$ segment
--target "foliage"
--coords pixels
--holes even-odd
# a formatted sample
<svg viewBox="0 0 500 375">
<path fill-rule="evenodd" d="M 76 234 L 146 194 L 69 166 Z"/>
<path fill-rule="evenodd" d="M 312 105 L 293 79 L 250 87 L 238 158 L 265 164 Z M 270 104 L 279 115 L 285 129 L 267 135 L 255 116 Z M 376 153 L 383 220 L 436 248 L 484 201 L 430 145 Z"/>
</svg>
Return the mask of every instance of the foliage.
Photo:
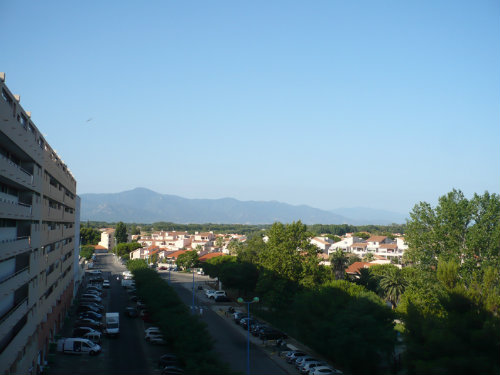
<svg viewBox="0 0 500 375">
<path fill-rule="evenodd" d="M 222 264 L 219 278 L 226 288 L 237 289 L 241 295 L 242 291 L 246 295 L 255 289 L 259 274 L 256 266 L 252 263 L 234 262 L 226 262 Z"/>
<path fill-rule="evenodd" d="M 266 245 L 263 240 L 262 235 L 258 234 L 256 235 L 250 236 L 244 245 L 238 241 L 239 246 L 236 250 L 237 257 L 239 261 L 244 262 L 248 262 L 258 264 L 259 259 L 259 255 L 264 249 Z M 229 243 L 232 244 L 233 242 Z"/>
<path fill-rule="evenodd" d="M 134 259 L 132 260 L 128 260 L 126 264 L 127 268 L 131 271 L 133 272 L 140 269 L 146 269 L 149 267 L 144 259 Z"/>
<path fill-rule="evenodd" d="M 309 289 L 298 293 L 291 308 L 287 310 L 289 317 L 292 321 L 299 339 L 307 345 L 328 358 L 335 359 L 336 364 L 354 374 L 376 373 L 380 371 L 379 365 L 382 361 L 390 358 L 395 341 L 395 332 L 393 328 L 393 315 L 378 296 L 362 287 L 343 280 L 328 282 L 313 290 Z"/>
<path fill-rule="evenodd" d="M 364 255 L 362 260 L 366 262 L 370 262 L 374 260 L 375 258 L 373 253 L 369 252 L 368 252 Z"/>
<path fill-rule="evenodd" d="M 80 227 L 80 234 L 81 244 L 84 245 L 97 245 L 99 242 L 101 238 L 101 232 L 98 230 L 93 228 L 87 227 Z"/>
<path fill-rule="evenodd" d="M 169 346 L 169 350 L 176 354 L 184 365 L 187 374 L 230 374 L 229 368 L 219 360 L 219 356 L 213 352 L 213 342 L 204 323 L 197 316 L 190 313 L 187 307 L 177 295 L 175 291 L 155 272 L 145 266 L 132 270 L 136 284 L 138 296 L 145 302 L 155 323 L 161 330 Z"/>
<path fill-rule="evenodd" d="M 199 257 L 197 252 L 193 250 L 194 251 L 186 251 L 186 252 L 179 255 L 176 261 L 176 265 L 181 268 L 184 269 L 192 268 L 196 267 L 199 263 Z"/>
<path fill-rule="evenodd" d="M 347 268 L 348 264 L 348 257 L 347 257 L 342 249 L 338 249 L 333 253 L 332 253 L 330 257 L 331 267 L 337 281 L 345 278 L 345 269 Z"/>
<path fill-rule="evenodd" d="M 439 258 L 445 261 L 453 260 L 460 265 L 459 270 L 459 275 L 470 283 L 475 273 L 483 265 L 487 266 L 499 266 L 500 240 L 500 199 L 498 195 L 486 192 L 481 196 L 476 194 L 469 202 L 460 190 L 454 190 L 444 196 L 440 197 L 436 208 L 432 208 L 430 204 L 422 202 L 415 206 L 410 214 L 411 219 L 408 223 L 405 239 L 409 246 L 409 250 L 405 254 L 405 261 L 429 267 L 436 267 Z"/>
<path fill-rule="evenodd" d="M 365 240 L 367 240 L 370 236 L 370 234 L 363 231 L 359 231 L 361 232 L 355 232 L 353 236 L 361 238 Z"/>
<path fill-rule="evenodd" d="M 229 255 L 224 255 L 226 256 L 221 256 L 212 258 L 207 260 L 208 261 L 203 262 L 202 266 L 204 273 L 208 275 L 212 278 L 220 278 L 222 266 L 228 262 L 236 262 L 237 258 Z"/>
<path fill-rule="evenodd" d="M 130 254 L 130 252 L 142 247 L 139 243 L 135 242 L 130 242 L 132 243 L 120 243 L 113 248 L 113 253 L 117 254 L 116 255 L 121 257 Z"/>
<path fill-rule="evenodd" d="M 94 252 L 94 247 L 92 246 L 83 246 L 80 251 L 80 256 L 88 260 L 90 260 Z"/>
<path fill-rule="evenodd" d="M 127 229 L 124 223 L 123 222 L 119 222 L 116 226 L 115 231 L 115 236 L 117 245 L 118 244 L 122 243 L 126 243 L 128 240 Z"/>
<path fill-rule="evenodd" d="M 389 268 L 386 272 L 382 274 L 379 284 L 381 290 L 382 290 L 384 297 L 387 301 L 391 303 L 393 309 L 396 308 L 398 302 L 400 298 L 404 292 L 407 283 L 402 274 L 399 268 L 394 266 L 391 268 Z"/>
</svg>

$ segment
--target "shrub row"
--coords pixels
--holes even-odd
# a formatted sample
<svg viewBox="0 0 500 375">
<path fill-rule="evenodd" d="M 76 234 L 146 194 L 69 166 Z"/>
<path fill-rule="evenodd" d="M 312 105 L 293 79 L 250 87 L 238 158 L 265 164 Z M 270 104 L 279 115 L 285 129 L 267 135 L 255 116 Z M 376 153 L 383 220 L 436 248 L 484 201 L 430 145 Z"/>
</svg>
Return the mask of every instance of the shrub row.
<svg viewBox="0 0 500 375">
<path fill-rule="evenodd" d="M 213 341 L 208 332 L 205 323 L 199 320 L 198 316 L 192 314 L 173 289 L 155 271 L 137 264 L 131 264 L 129 268 L 133 272 L 138 296 L 146 305 L 155 324 L 160 328 L 169 347 L 186 366 L 186 373 L 193 374 L 231 374 L 229 367 L 218 359 L 218 355 L 213 350 Z"/>
</svg>

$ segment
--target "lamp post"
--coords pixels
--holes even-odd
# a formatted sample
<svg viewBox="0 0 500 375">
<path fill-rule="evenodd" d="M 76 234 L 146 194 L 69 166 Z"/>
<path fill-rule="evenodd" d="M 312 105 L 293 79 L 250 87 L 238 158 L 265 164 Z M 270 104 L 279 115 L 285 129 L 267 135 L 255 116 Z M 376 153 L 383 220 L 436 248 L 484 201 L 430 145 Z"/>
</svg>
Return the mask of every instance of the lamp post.
<svg viewBox="0 0 500 375">
<path fill-rule="evenodd" d="M 194 315 L 195 307 L 195 272 L 193 268 L 193 273 L 192 290 L 192 312 Z"/>
<path fill-rule="evenodd" d="M 239 303 L 246 303 L 247 305 L 248 318 L 247 327 L 247 375 L 250 375 L 250 358 L 249 354 L 250 348 L 249 342 L 250 344 L 250 331 L 249 333 L 250 324 L 249 319 L 250 321 L 250 304 L 252 303 L 256 303 L 260 302 L 258 297 L 254 297 L 251 301 L 244 301 L 241 297 L 237 299 L 238 304 Z"/>
</svg>

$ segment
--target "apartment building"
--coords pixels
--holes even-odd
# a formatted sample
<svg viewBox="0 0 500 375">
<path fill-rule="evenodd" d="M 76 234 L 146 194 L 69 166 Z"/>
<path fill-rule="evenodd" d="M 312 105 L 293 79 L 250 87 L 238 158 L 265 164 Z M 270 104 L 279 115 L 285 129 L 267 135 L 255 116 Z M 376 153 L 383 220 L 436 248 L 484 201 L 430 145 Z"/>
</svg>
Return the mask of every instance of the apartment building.
<svg viewBox="0 0 500 375">
<path fill-rule="evenodd" d="M 42 134 L 31 120 L 31 114 L 20 106 L 20 97 L 12 93 L 5 84 L 5 74 L 0 73 L 0 374 L 37 374 L 48 358 L 49 344 L 62 326 L 65 315 L 72 301 L 75 285 L 80 278 L 74 275 L 80 268 L 78 264 L 79 226 L 79 202 L 76 195 L 76 181 L 67 166 L 45 140 Z"/>
<path fill-rule="evenodd" d="M 101 233 L 101 239 L 98 245 L 103 247 L 110 251 L 114 248 L 116 244 L 115 235 L 115 229 L 113 228 L 102 228 L 100 229 Z"/>
</svg>

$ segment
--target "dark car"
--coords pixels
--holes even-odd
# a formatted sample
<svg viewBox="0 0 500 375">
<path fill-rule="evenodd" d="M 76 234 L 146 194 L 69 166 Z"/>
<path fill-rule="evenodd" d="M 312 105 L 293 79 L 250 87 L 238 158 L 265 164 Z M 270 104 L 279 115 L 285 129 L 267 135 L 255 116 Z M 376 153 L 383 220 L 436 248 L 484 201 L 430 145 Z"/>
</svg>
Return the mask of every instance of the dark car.
<svg viewBox="0 0 500 375">
<path fill-rule="evenodd" d="M 165 366 L 161 373 L 161 375 L 173 375 L 184 374 L 184 370 L 181 368 L 177 366 Z"/>
<path fill-rule="evenodd" d="M 84 326 L 82 327 L 76 327 L 74 328 L 72 333 L 72 337 L 82 337 L 86 334 L 92 332 L 97 330 L 95 330 L 90 327 Z"/>
<path fill-rule="evenodd" d="M 251 325 L 259 323 L 258 321 L 252 318 L 249 319 L 248 317 L 246 318 L 242 318 L 240 321 L 240 326 L 245 329 L 248 329 L 248 326 Z"/>
<path fill-rule="evenodd" d="M 171 353 L 167 353 L 167 354 L 162 355 L 159 360 L 158 365 L 160 368 L 164 368 L 166 366 L 181 366 L 180 362 L 178 358 L 175 354 Z"/>
<path fill-rule="evenodd" d="M 103 324 L 95 321 L 91 319 L 84 318 L 76 321 L 75 322 L 74 326 L 77 327 L 88 327 L 100 332 L 101 332 L 103 328 Z"/>
<path fill-rule="evenodd" d="M 77 313 L 82 313 L 90 311 L 98 313 L 100 313 L 100 311 L 97 307 L 85 304 L 80 304 L 77 308 Z"/>
<path fill-rule="evenodd" d="M 262 323 L 259 323 L 251 325 L 250 330 L 251 334 L 254 336 L 258 337 L 262 329 L 263 330 L 265 328 L 269 328 L 266 324 Z"/>
<path fill-rule="evenodd" d="M 126 307 L 125 310 L 125 315 L 126 315 L 131 318 L 135 318 L 139 316 L 139 314 L 138 310 L 134 307 Z"/>
<path fill-rule="evenodd" d="M 79 318 L 89 318 L 94 320 L 99 321 L 103 318 L 103 315 L 98 313 L 91 310 L 87 311 L 85 311 L 80 313 L 79 316 Z"/>
<path fill-rule="evenodd" d="M 265 328 L 260 331 L 259 336 L 262 340 L 269 340 L 286 339 L 288 336 L 284 333 L 278 330 L 271 328 Z"/>
<path fill-rule="evenodd" d="M 228 302 L 232 301 L 226 296 L 225 296 L 219 295 L 221 296 L 216 296 L 214 299 L 214 300 L 216 303 L 221 302 Z"/>
<path fill-rule="evenodd" d="M 82 301 L 80 304 L 81 307 L 89 307 L 93 310 L 97 312 L 100 312 L 104 310 L 104 306 L 100 304 L 94 302 L 86 301 Z"/>
</svg>

